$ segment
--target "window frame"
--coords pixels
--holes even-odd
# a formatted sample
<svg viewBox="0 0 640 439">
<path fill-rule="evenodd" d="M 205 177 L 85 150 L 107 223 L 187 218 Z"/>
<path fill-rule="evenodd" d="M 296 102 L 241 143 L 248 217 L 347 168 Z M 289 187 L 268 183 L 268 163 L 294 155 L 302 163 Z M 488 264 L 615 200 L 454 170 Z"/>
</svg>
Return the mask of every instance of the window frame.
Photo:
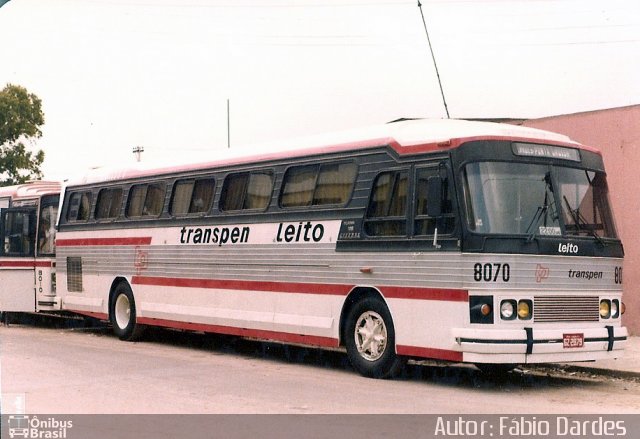
<svg viewBox="0 0 640 439">
<path fill-rule="evenodd" d="M 279 208 L 288 210 L 293 209 L 297 209 L 312 208 L 316 209 L 327 208 L 346 207 L 352 199 L 358 177 L 359 165 L 353 160 L 340 160 L 338 161 L 332 161 L 311 163 L 289 166 L 284 172 L 278 196 L 278 204 Z M 314 203 L 317 199 L 316 195 L 319 189 L 319 182 L 323 173 L 327 167 L 336 166 L 338 167 L 343 165 L 349 165 L 353 167 L 353 177 L 351 182 L 349 191 L 346 195 L 343 202 L 333 203 Z M 315 167 L 315 176 L 310 196 L 306 204 L 284 205 L 283 200 L 288 178 L 291 172 L 296 170 L 300 170 Z"/>
<path fill-rule="evenodd" d="M 65 220 L 70 223 L 75 223 L 88 222 L 91 218 L 93 199 L 93 195 L 92 191 L 88 190 L 78 190 L 70 193 L 68 197 L 68 205 L 67 210 L 65 213 Z M 85 196 L 88 200 L 88 204 L 86 217 L 79 218 L 80 208 L 82 201 Z M 73 198 L 76 196 L 81 197 L 75 211 L 75 215 L 72 219 L 71 214 L 73 211 Z"/>
<path fill-rule="evenodd" d="M 152 182 L 138 183 L 130 186 L 127 192 L 127 199 L 125 209 L 125 217 L 130 220 L 151 219 L 159 218 L 163 214 L 166 201 L 166 182 L 162 181 L 156 181 Z M 158 213 L 145 213 L 144 211 L 149 199 L 149 188 L 156 186 L 162 193 L 160 199 L 162 202 Z M 141 211 L 140 215 L 132 215 L 130 211 L 132 207 L 133 193 L 138 187 L 145 187 L 144 200 L 140 207 Z"/>
<path fill-rule="evenodd" d="M 196 177 L 190 177 L 180 178 L 175 181 L 172 186 L 170 199 L 168 207 L 168 213 L 173 217 L 185 217 L 204 216 L 211 212 L 214 205 L 214 201 L 216 192 L 216 186 L 217 182 L 215 176 L 211 175 L 210 176 Z M 208 201 L 205 205 L 205 209 L 194 212 L 191 211 L 193 206 L 195 190 L 198 184 L 205 182 L 211 182 L 211 195 Z M 187 212 L 174 212 L 174 204 L 176 201 L 177 189 L 180 185 L 191 183 L 191 186 Z"/>
<path fill-rule="evenodd" d="M 119 186 L 115 187 L 106 187 L 100 188 L 97 195 L 96 200 L 94 211 L 94 219 L 97 221 L 114 221 L 121 217 L 123 205 L 125 198 L 125 191 L 123 187 Z M 101 198 L 106 193 L 110 194 L 109 203 L 108 216 L 104 217 L 98 215 L 99 210 L 101 203 L 100 204 Z M 111 216 L 111 213 L 114 207 L 114 201 L 113 194 L 118 190 L 120 194 L 119 202 L 117 204 L 119 205 L 116 216 Z"/>
<path fill-rule="evenodd" d="M 223 181 L 218 202 L 218 210 L 223 213 L 254 212 L 263 212 L 267 210 L 271 204 L 274 192 L 276 177 L 276 173 L 271 169 L 259 169 L 257 170 L 247 170 L 227 173 Z M 245 207 L 251 184 L 251 178 L 255 175 L 266 175 L 270 177 L 270 184 L 269 195 L 264 206 L 256 207 Z M 242 177 L 247 176 L 243 182 L 241 202 L 234 204 L 233 208 L 227 207 L 227 196 L 229 190 L 230 178 Z M 236 205 L 243 206 L 235 209 Z"/>
<path fill-rule="evenodd" d="M 402 238 L 406 238 L 410 236 L 409 226 L 411 222 L 410 214 L 413 201 L 413 187 L 412 166 L 405 167 L 396 167 L 382 170 L 376 174 L 372 181 L 363 220 L 363 233 L 369 238 Z M 376 185 L 380 177 L 386 174 L 393 174 L 393 181 L 390 190 L 387 194 L 389 197 L 385 204 L 385 214 L 380 216 L 371 216 L 370 213 L 371 206 L 375 191 Z M 401 215 L 388 215 L 394 203 L 393 196 L 402 178 L 402 174 L 406 174 L 407 188 L 406 186 L 404 213 Z M 404 222 L 404 232 L 399 234 L 371 234 L 368 230 L 368 223 L 382 224 L 386 222 Z"/>
</svg>

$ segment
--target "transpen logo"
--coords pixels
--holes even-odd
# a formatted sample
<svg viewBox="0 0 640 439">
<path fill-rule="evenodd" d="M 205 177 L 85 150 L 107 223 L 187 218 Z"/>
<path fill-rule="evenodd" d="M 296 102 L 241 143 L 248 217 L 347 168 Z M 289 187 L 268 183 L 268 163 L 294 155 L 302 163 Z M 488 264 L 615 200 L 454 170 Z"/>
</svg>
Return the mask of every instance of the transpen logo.
<svg viewBox="0 0 640 439">
<path fill-rule="evenodd" d="M 537 283 L 541 283 L 541 282 L 549 277 L 550 271 L 548 267 L 545 267 L 539 264 L 537 264 L 535 274 Z"/>
</svg>

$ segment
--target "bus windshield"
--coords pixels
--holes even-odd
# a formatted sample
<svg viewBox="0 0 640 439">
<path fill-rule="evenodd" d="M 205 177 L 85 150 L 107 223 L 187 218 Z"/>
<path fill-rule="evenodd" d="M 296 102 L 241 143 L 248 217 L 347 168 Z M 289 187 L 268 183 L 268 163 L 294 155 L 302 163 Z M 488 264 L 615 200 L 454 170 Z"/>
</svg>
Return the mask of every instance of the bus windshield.
<svg viewBox="0 0 640 439">
<path fill-rule="evenodd" d="M 592 236 L 596 238 L 617 238 L 608 198 L 608 192 L 605 174 L 601 172 L 568 167 L 506 162 L 486 162 L 467 163 L 463 175 L 463 187 L 468 226 L 472 232 L 487 234 L 501 234 L 535 236 Z"/>
</svg>

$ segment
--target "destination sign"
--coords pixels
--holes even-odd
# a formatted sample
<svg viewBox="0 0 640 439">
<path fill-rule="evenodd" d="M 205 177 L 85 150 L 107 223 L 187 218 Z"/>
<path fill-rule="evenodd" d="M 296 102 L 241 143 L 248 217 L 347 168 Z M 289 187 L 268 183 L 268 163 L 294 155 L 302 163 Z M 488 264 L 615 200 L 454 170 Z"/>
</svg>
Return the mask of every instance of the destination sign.
<svg viewBox="0 0 640 439">
<path fill-rule="evenodd" d="M 581 160 L 579 151 L 576 149 L 564 147 L 540 144 L 535 144 L 515 142 L 513 145 L 513 153 L 518 156 L 537 157 L 541 157 L 550 158 L 580 162 Z"/>
</svg>

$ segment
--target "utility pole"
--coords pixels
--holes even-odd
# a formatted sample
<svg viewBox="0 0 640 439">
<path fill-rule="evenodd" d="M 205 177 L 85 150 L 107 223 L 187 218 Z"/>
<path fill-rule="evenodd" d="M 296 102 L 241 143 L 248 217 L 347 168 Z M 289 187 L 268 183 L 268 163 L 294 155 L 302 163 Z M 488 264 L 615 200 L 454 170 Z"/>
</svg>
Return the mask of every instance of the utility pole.
<svg viewBox="0 0 640 439">
<path fill-rule="evenodd" d="M 137 146 L 133 147 L 132 151 L 136 157 L 136 161 L 139 162 L 141 161 L 141 155 L 143 151 L 144 153 L 144 147 L 142 146 Z"/>
<path fill-rule="evenodd" d="M 230 101 L 231 100 L 227 99 L 227 141 L 228 149 L 230 149 Z"/>
</svg>

